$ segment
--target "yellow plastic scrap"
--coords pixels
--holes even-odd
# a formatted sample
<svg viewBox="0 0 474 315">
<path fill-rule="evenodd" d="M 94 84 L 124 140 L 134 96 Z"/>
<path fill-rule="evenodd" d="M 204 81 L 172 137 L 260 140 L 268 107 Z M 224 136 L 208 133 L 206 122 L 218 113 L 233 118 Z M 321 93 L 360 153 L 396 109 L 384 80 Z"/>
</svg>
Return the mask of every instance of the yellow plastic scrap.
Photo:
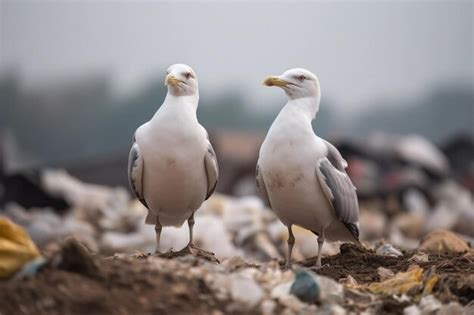
<svg viewBox="0 0 474 315">
<path fill-rule="evenodd" d="M 37 248 L 26 232 L 23 229 L 6 218 L 0 216 L 0 279 L 9 277 L 22 268 L 23 265 L 41 255 Z"/>
<path fill-rule="evenodd" d="M 431 294 L 434 287 L 437 283 L 439 279 L 440 278 L 436 275 L 432 275 L 426 280 L 424 289 L 422 294 L 425 295 Z"/>
<path fill-rule="evenodd" d="M 422 283 L 423 269 L 417 265 L 405 272 L 399 272 L 393 277 L 384 281 L 370 284 L 368 288 L 372 293 L 381 294 L 391 295 L 396 294 L 402 294 L 407 292 L 416 287 L 421 287 Z"/>
</svg>

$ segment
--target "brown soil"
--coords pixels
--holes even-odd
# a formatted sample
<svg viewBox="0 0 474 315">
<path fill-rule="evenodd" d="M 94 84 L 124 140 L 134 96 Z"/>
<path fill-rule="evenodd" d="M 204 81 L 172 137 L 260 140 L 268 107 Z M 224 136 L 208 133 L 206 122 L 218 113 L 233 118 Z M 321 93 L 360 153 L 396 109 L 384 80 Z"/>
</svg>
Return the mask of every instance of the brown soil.
<svg viewBox="0 0 474 315">
<path fill-rule="evenodd" d="M 191 314 L 220 314 L 238 313 L 229 307 L 230 301 L 219 300 L 203 280 L 198 277 L 186 276 L 185 272 L 171 272 L 152 267 L 146 255 L 111 259 L 92 257 L 76 243 L 67 243 L 61 250 L 41 272 L 32 278 L 16 279 L 0 282 L 0 314 Z M 359 284 L 369 283 L 380 280 L 377 271 L 377 267 L 386 267 L 394 272 L 405 271 L 411 263 L 407 260 L 413 256 L 414 252 L 406 252 L 401 258 L 382 257 L 369 250 L 363 249 L 354 245 L 347 244 L 342 246 L 340 255 L 323 258 L 323 267 L 319 269 L 314 268 L 314 259 L 306 260 L 303 264 L 317 273 L 339 280 L 350 275 L 356 279 Z M 474 299 L 474 269 L 473 256 L 466 254 L 446 255 L 430 255 L 428 262 L 418 264 L 425 270 L 435 269 L 440 278 L 433 291 L 437 298 L 444 302 L 457 301 L 465 305 Z M 392 297 L 380 297 L 379 311 L 389 314 L 402 313 L 408 302 L 400 302 Z M 202 264 L 202 259 L 194 259 L 194 264 Z M 189 264 L 182 263 L 179 268 L 186 269 Z M 346 304 L 347 309 L 361 310 Z"/>
<path fill-rule="evenodd" d="M 0 315 L 17 314 L 110 314 L 114 315 L 129 314 L 209 314 L 209 310 L 225 310 L 226 303 L 217 300 L 203 281 L 197 278 L 184 277 L 152 268 L 144 257 L 138 258 L 99 258 L 90 256 L 85 249 L 73 242 L 67 242 L 59 254 L 53 257 L 50 264 L 43 269 L 39 274 L 32 278 L 18 279 L 12 279 L 6 282 L 0 282 Z"/>
<path fill-rule="evenodd" d="M 473 253 L 454 254 L 432 254 L 428 255 L 428 262 L 412 262 L 408 260 L 418 252 L 414 251 L 404 252 L 402 257 L 389 257 L 376 255 L 374 251 L 363 248 L 357 245 L 347 243 L 342 245 L 340 249 L 340 254 L 328 257 L 322 259 L 322 268 L 315 268 L 315 257 L 307 260 L 301 263 L 316 273 L 330 277 L 338 281 L 350 275 L 360 284 L 371 283 L 381 281 L 376 268 L 383 267 L 389 269 L 395 273 L 402 271 L 406 271 L 410 265 L 417 264 L 425 270 L 432 270 L 439 276 L 439 280 L 433 290 L 434 295 L 445 304 L 451 301 L 457 301 L 464 305 L 474 300 L 474 257 Z M 410 304 L 406 302 L 399 302 L 391 297 L 384 297 L 382 300 L 382 309 L 384 313 L 402 313 L 404 307 Z"/>
</svg>

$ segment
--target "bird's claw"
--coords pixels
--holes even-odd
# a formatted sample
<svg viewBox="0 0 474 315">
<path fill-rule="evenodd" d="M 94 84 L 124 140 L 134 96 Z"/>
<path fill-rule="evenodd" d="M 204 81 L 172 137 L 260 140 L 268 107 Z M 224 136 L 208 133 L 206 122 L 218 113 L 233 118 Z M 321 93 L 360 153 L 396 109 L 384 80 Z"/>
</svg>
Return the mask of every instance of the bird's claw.
<svg viewBox="0 0 474 315">
<path fill-rule="evenodd" d="M 313 269 L 318 270 L 322 269 L 326 267 L 329 267 L 329 264 L 319 265 L 318 264 L 314 266 Z"/>
</svg>

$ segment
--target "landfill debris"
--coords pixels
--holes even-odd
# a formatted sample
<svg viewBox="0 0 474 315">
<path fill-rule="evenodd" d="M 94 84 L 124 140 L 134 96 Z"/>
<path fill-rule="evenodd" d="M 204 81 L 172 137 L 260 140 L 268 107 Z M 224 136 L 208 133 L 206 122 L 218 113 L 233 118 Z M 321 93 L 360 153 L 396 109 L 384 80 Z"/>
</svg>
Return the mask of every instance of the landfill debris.
<svg viewBox="0 0 474 315">
<path fill-rule="evenodd" d="M 256 305 L 260 302 L 263 297 L 263 292 L 258 283 L 248 274 L 239 273 L 230 278 L 230 289 L 231 295 L 234 300 L 244 303 L 252 307 Z"/>
<path fill-rule="evenodd" d="M 395 274 L 389 269 L 383 267 L 379 267 L 378 269 L 377 267 L 377 274 L 379 275 L 380 279 L 380 281 L 384 281 L 391 278 L 395 276 Z"/>
<path fill-rule="evenodd" d="M 470 250 L 468 243 L 456 235 L 456 234 L 446 230 L 435 230 L 426 235 L 421 241 L 417 250 L 430 253 L 464 253 Z"/>
<path fill-rule="evenodd" d="M 145 313 L 149 306 L 162 305 L 159 309 L 179 313 L 199 312 L 211 314 L 216 311 L 241 314 L 248 313 L 327 314 L 369 311 L 375 314 L 391 304 L 401 312 L 411 303 L 415 304 L 421 298 L 435 294 L 441 294 L 446 285 L 455 294 L 468 293 L 467 284 L 459 277 L 456 283 L 452 277 L 442 273 L 445 262 L 442 257 L 434 257 L 429 263 L 436 263 L 441 274 L 448 277 L 440 287 L 435 279 L 440 275 L 430 269 L 425 272 L 418 266 L 413 266 L 406 272 L 403 268 L 415 253 L 398 258 L 375 255 L 373 251 L 350 245 L 341 247 L 342 252 L 331 259 L 344 263 L 344 258 L 359 262 L 359 266 L 346 263 L 344 269 L 338 264 L 323 266 L 328 260 L 324 258 L 322 267 L 316 272 L 327 273 L 330 277 L 310 272 L 307 268 L 297 267 L 297 272 L 309 277 L 319 286 L 319 297 L 316 301 L 295 296 L 294 284 L 298 283 L 297 276 L 292 270 L 282 270 L 278 261 L 250 262 L 240 258 L 229 258 L 218 265 L 193 256 L 187 256 L 170 259 L 144 254 L 118 254 L 105 259 L 93 254 L 74 239 L 68 239 L 60 243 L 59 248 L 49 255 L 46 267 L 30 280 L 31 288 L 20 282 L 0 283 L 0 294 L 14 303 L 5 303 L 0 298 L 0 312 L 11 313 L 11 306 L 21 302 L 32 313 L 41 313 L 45 304 L 54 304 L 59 313 L 67 313 L 66 309 L 71 301 L 56 299 L 58 287 L 49 285 L 50 277 L 56 277 L 62 284 L 61 290 L 83 302 L 89 297 L 89 302 L 105 306 L 104 312 L 109 313 L 119 310 L 123 313 Z M 398 272 L 387 280 L 373 283 L 378 277 L 376 269 L 364 270 L 362 260 L 380 257 L 380 263 Z M 349 277 L 355 278 L 358 284 L 352 287 L 338 282 Z M 140 298 L 140 304 L 129 302 L 130 291 Z M 470 271 L 469 263 L 459 256 L 460 267 Z M 79 290 L 91 290 L 94 288 L 94 298 L 82 295 Z M 23 297 L 34 293 L 38 297 L 34 303 Z M 466 296 L 460 295 L 460 301 L 465 301 Z M 42 301 L 52 299 L 51 303 Z"/>
<path fill-rule="evenodd" d="M 428 314 L 432 313 L 436 313 L 441 307 L 442 305 L 443 304 L 432 295 L 427 295 L 422 298 L 419 303 L 419 307 L 422 313 Z"/>
<path fill-rule="evenodd" d="M 4 279 L 10 277 L 22 268 L 26 264 L 41 256 L 37 248 L 24 229 L 14 223 L 5 217 L 0 217 L 0 279 Z"/>
<path fill-rule="evenodd" d="M 425 263 L 429 261 L 429 256 L 425 253 L 420 253 L 422 252 L 414 254 L 411 258 L 408 259 L 409 262 L 416 263 Z"/>
<path fill-rule="evenodd" d="M 392 244 L 383 244 L 383 245 L 378 248 L 377 248 L 376 252 L 378 255 L 385 256 L 398 257 L 402 255 L 402 253 L 391 245 Z"/>
<path fill-rule="evenodd" d="M 24 265 L 11 280 L 0 282 L 0 314 L 12 314 L 21 308 L 26 313 L 68 314 L 76 305 L 87 305 L 88 310 L 74 309 L 77 314 L 93 309 L 100 313 L 123 314 L 135 313 L 270 314 L 372 314 L 391 313 L 424 314 L 420 300 L 432 296 L 442 305 L 436 312 L 455 313 L 471 301 L 474 284 L 474 254 L 468 243 L 474 241 L 474 204 L 468 188 L 450 178 L 450 168 L 443 167 L 442 157 L 416 157 L 416 148 L 396 151 L 393 145 L 384 140 L 378 151 L 368 145 L 368 149 L 345 146 L 349 174 L 358 189 L 360 201 L 361 245 L 325 242 L 321 268 L 316 267 L 317 239 L 313 232 L 294 226 L 293 231 L 296 238 L 293 258 L 295 271 L 309 274 L 320 289 L 318 300 L 297 297 L 291 289 L 298 282 L 294 272 L 280 267 L 287 250 L 288 230 L 256 196 L 232 197 L 216 193 L 196 212 L 195 241 L 198 246 L 214 253 L 221 263 L 211 263 L 201 258 L 173 255 L 157 257 L 153 254 L 156 241 L 154 227 L 143 224 L 147 211 L 139 201 L 130 198 L 127 190 L 83 183 L 64 172 L 46 171 L 48 193 L 66 201 L 71 207 L 60 214 L 51 208 L 25 207 L 10 203 L 0 208 L 0 213 L 25 228 L 44 255 L 44 260 L 37 258 Z M 188 227 L 185 223 L 181 228 L 167 228 L 163 230 L 160 251 L 173 253 L 185 246 L 189 238 Z M 434 251 L 421 249 L 433 240 L 430 232 L 440 227 L 456 233 L 456 241 L 444 236 Z M 15 279 L 21 276 L 30 276 L 26 283 Z M 59 297 L 74 296 L 74 300 Z"/>
<path fill-rule="evenodd" d="M 406 315 L 421 315 L 421 311 L 419 307 L 416 305 L 410 305 L 403 310 L 403 314 Z"/>
<path fill-rule="evenodd" d="M 448 172 L 449 166 L 447 159 L 442 152 L 426 139 L 417 135 L 410 135 L 399 139 L 396 143 L 395 148 L 395 152 L 401 157 L 409 161 L 437 172 L 441 174 L 445 174 Z"/>
<path fill-rule="evenodd" d="M 294 295 L 304 302 L 309 303 L 315 303 L 319 298 L 320 292 L 320 288 L 314 277 L 312 273 L 304 270 L 299 270 L 301 271 L 296 272 L 294 281 L 291 286 L 290 293 Z"/>
<path fill-rule="evenodd" d="M 350 275 L 349 275 L 345 278 L 343 278 L 339 280 L 339 283 L 343 284 L 347 287 L 352 288 L 357 288 L 358 286 L 358 282 Z"/>
<path fill-rule="evenodd" d="M 416 265 L 409 270 L 405 272 L 399 272 L 393 277 L 377 283 L 373 283 L 368 286 L 368 289 L 372 292 L 378 294 L 394 295 L 395 294 L 399 295 L 410 291 L 414 289 L 418 290 L 422 288 L 422 281 L 423 269 Z"/>
<path fill-rule="evenodd" d="M 472 314 L 472 311 L 471 313 L 461 305 L 457 302 L 450 302 L 450 303 L 440 306 L 442 307 L 438 310 L 437 315 L 459 315 Z"/>
<path fill-rule="evenodd" d="M 323 303 L 336 304 L 341 304 L 344 299 L 344 286 L 333 279 L 328 277 L 316 274 L 314 277 L 320 288 L 319 300 Z"/>
</svg>

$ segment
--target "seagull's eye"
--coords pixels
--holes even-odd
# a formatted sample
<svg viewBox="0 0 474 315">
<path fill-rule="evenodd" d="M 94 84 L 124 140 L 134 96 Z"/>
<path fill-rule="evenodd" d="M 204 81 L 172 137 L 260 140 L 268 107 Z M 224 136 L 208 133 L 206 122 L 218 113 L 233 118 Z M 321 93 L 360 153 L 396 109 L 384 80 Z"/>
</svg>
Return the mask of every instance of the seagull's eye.
<svg viewBox="0 0 474 315">
<path fill-rule="evenodd" d="M 189 72 L 188 72 L 186 73 L 185 73 L 184 77 L 185 75 L 186 79 L 191 79 L 189 78 L 193 77 L 191 73 Z"/>
<path fill-rule="evenodd" d="M 298 75 L 300 76 L 296 76 L 296 79 L 300 81 L 301 82 L 305 80 L 307 78 L 303 75 Z"/>
</svg>

